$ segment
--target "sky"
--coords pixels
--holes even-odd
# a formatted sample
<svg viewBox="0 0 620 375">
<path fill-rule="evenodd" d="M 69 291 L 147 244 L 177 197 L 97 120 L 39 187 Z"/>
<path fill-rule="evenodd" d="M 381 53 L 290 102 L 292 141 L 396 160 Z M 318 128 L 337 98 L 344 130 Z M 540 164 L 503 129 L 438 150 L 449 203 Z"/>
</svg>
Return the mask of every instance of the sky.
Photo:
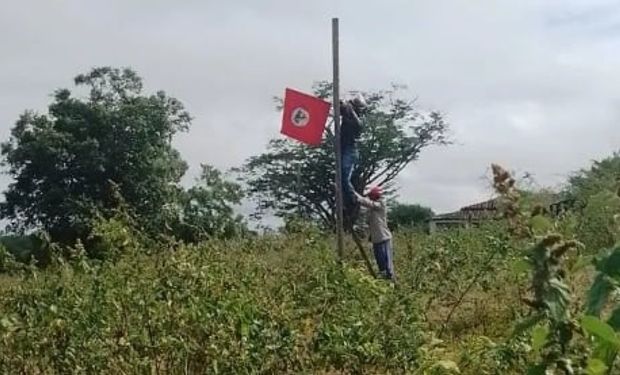
<svg viewBox="0 0 620 375">
<path fill-rule="evenodd" d="M 491 197 L 488 180 L 491 162 L 497 162 L 520 175 L 528 172 L 540 187 L 559 187 L 575 171 L 620 149 L 620 2 L 605 0 L 387 0 L 381 1 L 201 0 L 117 0 L 95 1 L 73 0 L 0 0 L 0 139 L 5 140 L 20 113 L 29 108 L 44 113 L 55 88 L 71 87 L 73 77 L 96 66 L 132 67 L 143 77 L 147 91 L 163 90 L 182 101 L 195 119 L 189 132 L 178 137 L 175 143 L 190 166 L 186 184 L 196 177 L 201 162 L 225 169 L 241 165 L 246 158 L 263 152 L 269 139 L 279 137 L 281 114 L 275 111 L 272 96 L 282 95 L 286 86 L 309 92 L 314 81 L 331 79 L 331 17 L 340 18 L 340 68 L 342 90 L 382 90 L 394 83 L 407 85 L 406 97 L 417 98 L 418 109 L 443 111 L 451 127 L 452 146 L 427 148 L 398 178 L 400 201 L 428 205 L 438 212 L 446 212 Z M 0 189 L 4 189 L 11 180 L 5 175 L 0 177 Z M 250 212 L 249 204 L 241 211 Z"/>
</svg>

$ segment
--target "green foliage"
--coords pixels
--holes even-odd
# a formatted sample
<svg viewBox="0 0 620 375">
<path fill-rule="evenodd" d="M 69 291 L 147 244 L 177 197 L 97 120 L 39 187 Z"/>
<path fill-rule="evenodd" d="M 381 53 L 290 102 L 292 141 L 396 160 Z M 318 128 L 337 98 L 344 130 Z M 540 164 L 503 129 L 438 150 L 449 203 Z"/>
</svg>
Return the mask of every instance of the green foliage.
<svg viewBox="0 0 620 375">
<path fill-rule="evenodd" d="M 620 286 L 620 247 L 616 244 L 607 250 L 593 249 L 581 255 L 580 236 L 597 237 L 596 226 L 587 227 L 578 210 L 554 219 L 537 211 L 535 202 L 517 191 L 513 178 L 496 166 L 494 183 L 505 195 L 502 200 L 506 221 L 493 221 L 476 228 L 453 230 L 428 235 L 416 230 L 399 230 L 394 237 L 397 286 L 370 278 L 364 271 L 361 257 L 349 247 L 342 265 L 332 255 L 332 240 L 315 222 L 300 215 L 289 215 L 279 235 L 219 239 L 226 221 L 216 216 L 232 217 L 228 205 L 242 197 L 237 185 L 225 181 L 222 174 L 205 166 L 203 176 L 193 193 L 197 206 L 181 215 L 187 205 L 182 189 L 175 192 L 177 199 L 166 214 L 173 232 L 186 225 L 174 218 L 188 218 L 204 227 L 184 245 L 164 236 L 155 241 L 146 238 L 130 210 L 126 209 L 121 196 L 116 198 L 119 208 L 110 210 L 108 216 L 95 215 L 90 236 L 69 248 L 48 245 L 49 267 L 42 271 L 28 265 L 16 264 L 9 253 L 0 249 L 0 268 L 13 274 L 0 276 L 0 373 L 53 373 L 71 370 L 86 373 L 311 373 L 508 374 L 617 374 L 620 345 L 620 306 L 616 301 Z M 605 192 L 587 203 L 601 211 L 615 197 Z M 610 225 L 607 232 L 616 235 L 618 228 Z"/>
<path fill-rule="evenodd" d="M 334 222 L 334 193 L 335 164 L 333 149 L 333 134 L 329 128 L 320 147 L 311 148 L 289 140 L 281 139 L 273 140 L 269 143 L 266 153 L 249 158 L 242 169 L 251 196 L 255 198 L 259 204 L 259 213 L 263 210 L 274 210 L 278 216 L 285 217 L 293 213 L 320 221 L 325 227 L 331 227 Z M 422 149 L 434 144 L 446 144 L 447 124 L 439 113 L 424 114 L 416 109 L 411 100 L 396 99 L 397 88 L 391 90 L 365 93 L 369 107 L 363 119 L 364 127 L 359 143 L 360 163 L 353 172 L 352 183 L 357 191 L 362 192 L 369 184 L 387 185 L 411 162 L 417 159 Z M 328 98 L 330 85 L 324 81 L 315 86 L 315 95 Z"/>
<path fill-rule="evenodd" d="M 620 216 L 620 196 L 613 192 L 604 190 L 590 196 L 580 216 L 580 226 L 577 234 L 587 247 L 590 253 L 596 253 L 598 250 L 610 247 L 620 240 L 620 222 L 618 221 Z"/>
<path fill-rule="evenodd" d="M 243 196 L 243 192 L 239 184 L 225 180 L 222 172 L 209 165 L 201 164 L 202 171 L 196 185 L 181 193 L 178 205 L 180 210 L 179 219 L 174 230 L 175 236 L 186 242 L 196 242 L 211 237 L 230 237 L 242 234 L 247 230 L 241 216 L 235 215 L 232 206 L 240 203 Z"/>
<path fill-rule="evenodd" d="M 27 263 L 34 258 L 40 263 L 44 263 L 49 260 L 48 247 L 47 239 L 41 234 L 31 234 L 27 235 L 8 235 L 0 237 L 0 243 L 13 258 L 18 262 Z"/>
<path fill-rule="evenodd" d="M 392 230 L 412 228 L 422 228 L 427 226 L 427 222 L 434 216 L 432 209 L 416 204 L 409 204 L 397 203 L 389 207 L 388 218 L 388 222 Z"/>
<path fill-rule="evenodd" d="M 604 252 L 595 259 L 594 264 L 598 272 L 590 289 L 588 294 L 587 307 L 587 313 L 592 315 L 599 316 L 607 303 L 609 298 L 613 292 L 619 291 L 620 275 L 620 245 L 615 247 Z"/>
<path fill-rule="evenodd" d="M 185 191 L 178 183 L 188 167 L 171 144 L 176 133 L 188 130 L 191 118 L 180 102 L 161 91 L 145 96 L 141 78 L 132 70 L 103 67 L 75 77 L 76 88 L 86 88 L 90 92 L 86 98 L 75 97 L 66 89 L 57 90 L 46 114 L 24 113 L 12 129 L 10 139 L 1 145 L 4 164 L 13 180 L 5 194 L 7 199 L 0 206 L 1 217 L 10 221 L 10 229 L 15 232 L 37 229 L 49 233 L 53 241 L 70 247 L 78 240 L 84 244 L 89 255 L 102 259 L 108 255 L 114 258 L 119 255 L 104 251 L 109 245 L 95 239 L 102 226 L 132 226 L 152 237 L 174 237 L 193 243 L 209 236 L 231 236 L 246 230 L 241 218 L 234 215 L 232 206 L 240 202 L 242 195 L 240 185 L 226 180 L 217 169 L 204 164 L 197 185 Z M 21 249 L 15 253 L 20 260 L 27 261 L 33 253 L 42 265 L 49 261 L 22 244 L 11 248 Z M 119 209 L 124 212 L 123 223 L 117 222 Z"/>
<path fill-rule="evenodd" d="M 581 170 L 569 179 L 569 186 L 566 193 L 577 201 L 576 206 L 582 209 L 579 216 L 578 235 L 591 253 L 595 253 L 602 248 L 608 248 L 620 240 L 620 153 L 615 153 L 611 156 L 593 163 L 589 169 Z"/>
<path fill-rule="evenodd" d="M 596 317 L 590 316 L 584 316 L 581 321 L 581 327 L 585 330 L 591 335 L 595 337 L 603 342 L 608 345 L 610 345 L 617 349 L 620 349 L 620 339 L 612 327 L 607 324 Z"/>
<path fill-rule="evenodd" d="M 86 99 L 74 97 L 68 89 L 57 90 L 46 114 L 24 113 L 11 131 L 11 138 L 2 145 L 2 154 L 10 176 L 14 179 L 5 193 L 6 200 L 1 207 L 2 218 L 10 220 L 12 229 L 19 231 L 39 227 L 49 232 L 55 241 L 71 244 L 78 238 L 84 239 L 88 235 L 95 215 L 100 214 L 109 217 L 118 204 L 114 193 L 116 189 L 141 225 L 153 232 L 161 228 L 165 219 L 162 215 L 164 205 L 172 201 L 176 190 L 175 186 L 186 170 L 186 166 L 170 142 L 175 133 L 188 129 L 190 117 L 178 100 L 168 97 L 163 91 L 149 96 L 142 93 L 142 80 L 130 69 L 121 70 L 105 67 L 75 77 L 75 84 L 91 91 Z"/>
<path fill-rule="evenodd" d="M 310 247 L 295 236 L 289 238 L 265 237 L 259 240 L 212 241 L 146 256 L 139 252 L 125 252 L 118 261 L 82 268 L 61 263 L 29 276 L 2 293 L 0 300 L 0 341 L 0 373 L 55 373 L 70 369 L 87 373 L 174 373 L 180 370 L 190 373 L 313 373 L 323 371 L 341 371 L 378 373 L 408 371 L 416 367 L 418 348 L 424 341 L 418 326 L 419 319 L 414 301 L 409 295 L 390 288 L 388 284 L 371 278 L 356 268 L 342 267 L 334 260 L 327 242 L 319 240 Z"/>
<path fill-rule="evenodd" d="M 603 375 L 607 373 L 608 368 L 603 361 L 602 361 L 598 359 L 592 359 L 588 361 L 588 365 L 586 370 L 586 374 L 589 375 Z"/>
<path fill-rule="evenodd" d="M 608 191 L 617 192 L 619 187 L 620 179 L 620 153 L 616 152 L 611 156 L 599 161 L 594 161 L 592 165 L 589 169 L 580 171 L 574 174 L 569 180 L 570 185 L 568 189 L 568 193 L 578 200 L 584 206 L 591 197 L 603 191 Z"/>
<path fill-rule="evenodd" d="M 122 255 L 140 248 L 141 244 L 144 240 L 140 238 L 140 234 L 133 229 L 128 222 L 128 218 L 118 214 L 108 220 L 101 217 L 94 221 L 92 230 L 88 238 L 89 246 L 87 252 L 90 257 L 95 259 L 113 261 L 118 260 Z"/>
<path fill-rule="evenodd" d="M 0 245 L 0 273 L 11 273 L 21 268 L 19 263 L 15 260 L 15 258 L 12 253 L 7 250 L 4 246 Z"/>
<path fill-rule="evenodd" d="M 537 325 L 532 331 L 532 349 L 534 352 L 538 352 L 542 349 L 544 345 L 547 340 L 549 333 L 549 327 L 545 325 Z"/>
</svg>

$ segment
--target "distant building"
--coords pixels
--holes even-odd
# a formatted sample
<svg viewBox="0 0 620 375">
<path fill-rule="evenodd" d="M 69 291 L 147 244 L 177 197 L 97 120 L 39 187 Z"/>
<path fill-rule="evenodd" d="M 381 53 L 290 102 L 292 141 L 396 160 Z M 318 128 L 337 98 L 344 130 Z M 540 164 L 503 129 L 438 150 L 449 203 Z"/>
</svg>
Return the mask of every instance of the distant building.
<svg viewBox="0 0 620 375">
<path fill-rule="evenodd" d="M 477 225 L 484 221 L 495 219 L 499 217 L 497 203 L 498 199 L 494 198 L 486 201 L 470 205 L 463 207 L 457 211 L 443 214 L 435 215 L 429 222 L 429 230 L 432 233 L 438 230 L 459 227 L 468 227 Z"/>
<path fill-rule="evenodd" d="M 457 211 L 443 214 L 435 215 L 429 222 L 429 231 L 432 233 L 438 230 L 461 227 L 466 228 L 476 226 L 485 221 L 500 219 L 500 214 L 498 206 L 499 198 L 494 198 L 489 200 L 463 207 Z M 562 214 L 574 206 L 574 199 L 558 199 L 547 207 L 546 206 L 545 212 L 550 215 L 556 217 Z"/>
</svg>

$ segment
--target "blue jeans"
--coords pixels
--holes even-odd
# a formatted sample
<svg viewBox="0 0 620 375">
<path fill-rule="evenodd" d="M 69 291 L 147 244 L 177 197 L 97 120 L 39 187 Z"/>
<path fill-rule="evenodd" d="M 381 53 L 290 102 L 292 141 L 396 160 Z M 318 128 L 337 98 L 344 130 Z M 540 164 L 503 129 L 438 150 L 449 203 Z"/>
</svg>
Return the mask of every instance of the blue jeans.
<svg viewBox="0 0 620 375">
<path fill-rule="evenodd" d="M 382 242 L 377 243 L 373 243 L 373 249 L 375 258 L 379 269 L 379 273 L 381 277 L 393 280 L 394 278 L 393 254 L 391 241 L 390 239 Z"/>
<path fill-rule="evenodd" d="M 343 147 L 341 151 L 342 155 L 341 157 L 342 163 L 342 178 L 343 200 L 346 206 L 351 206 L 355 202 L 354 195 L 354 188 L 351 182 L 351 178 L 355 167 L 357 163 L 359 158 L 359 154 L 357 148 L 354 146 L 349 146 L 347 147 Z"/>
</svg>

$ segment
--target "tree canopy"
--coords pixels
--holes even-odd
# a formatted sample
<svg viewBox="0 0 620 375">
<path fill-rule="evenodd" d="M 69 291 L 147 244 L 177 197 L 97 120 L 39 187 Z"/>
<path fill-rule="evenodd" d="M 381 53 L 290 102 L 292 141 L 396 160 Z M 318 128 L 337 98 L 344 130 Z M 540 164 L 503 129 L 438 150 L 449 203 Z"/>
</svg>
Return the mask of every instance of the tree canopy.
<svg viewBox="0 0 620 375">
<path fill-rule="evenodd" d="M 249 193 L 258 203 L 258 217 L 265 210 L 271 210 L 278 216 L 283 217 L 293 214 L 320 221 L 324 226 L 331 227 L 335 221 L 334 208 L 335 204 L 334 191 L 335 161 L 333 147 L 334 137 L 332 131 L 328 125 L 322 144 L 313 148 L 282 138 L 270 141 L 266 152 L 248 159 L 242 169 Z M 367 185 L 379 185 L 389 189 L 396 176 L 410 163 L 418 158 L 422 150 L 431 145 L 443 145 L 448 143 L 446 136 L 448 126 L 440 112 L 424 112 L 417 109 L 414 100 L 398 98 L 400 87 L 395 86 L 388 90 L 363 93 L 369 105 L 363 119 L 364 127 L 359 143 L 360 162 L 353 173 L 352 180 L 355 190 L 362 193 Z M 320 82 L 313 87 L 315 95 L 329 100 L 331 85 L 326 82 Z"/>
<path fill-rule="evenodd" d="M 186 191 L 178 184 L 188 167 L 171 143 L 175 134 L 188 130 L 192 118 L 181 102 L 162 91 L 151 94 L 144 94 L 142 80 L 133 70 L 101 67 L 75 77 L 76 90 L 87 90 L 85 97 L 75 96 L 67 89 L 57 89 L 45 115 L 29 111 L 23 113 L 12 129 L 10 138 L 2 144 L 3 163 L 13 180 L 5 192 L 5 200 L 0 207 L 0 216 L 10 222 L 10 229 L 16 233 L 38 228 L 49 232 L 53 240 L 68 244 L 87 235 L 95 217 L 110 217 L 119 206 L 119 199 L 141 228 L 152 234 L 164 232 L 182 219 L 178 212 L 183 211 L 185 223 L 188 217 L 202 221 L 192 224 L 209 233 L 213 223 L 206 224 L 205 220 L 216 220 L 214 215 L 205 215 L 207 207 L 214 203 L 221 214 L 229 217 L 228 200 L 239 201 L 231 186 L 223 183 L 222 176 L 210 167 L 203 167 L 203 185 Z M 223 189 L 223 195 L 212 194 Z M 212 185 L 211 193 L 204 189 Z"/>
<path fill-rule="evenodd" d="M 615 192 L 620 188 L 620 152 L 615 152 L 614 154 L 601 160 L 594 161 L 589 169 L 583 169 L 573 174 L 569 179 L 568 194 L 582 205 L 586 204 L 589 197 L 595 195 L 604 190 Z"/>
<path fill-rule="evenodd" d="M 423 226 L 432 218 L 434 214 L 432 209 L 418 204 L 412 204 L 396 203 L 389 208 L 388 215 L 388 223 L 391 229 L 396 230 L 400 228 L 412 228 L 416 227 L 419 228 Z"/>
<path fill-rule="evenodd" d="M 239 184 L 226 180 L 221 171 L 209 165 L 201 164 L 202 173 L 194 186 L 183 192 L 178 204 L 179 218 L 174 231 L 177 236 L 187 242 L 197 242 L 211 236 L 228 237 L 239 234 L 246 229 L 243 219 L 240 215 L 235 215 L 232 204 L 240 204 L 243 194 L 242 188 Z"/>
</svg>

